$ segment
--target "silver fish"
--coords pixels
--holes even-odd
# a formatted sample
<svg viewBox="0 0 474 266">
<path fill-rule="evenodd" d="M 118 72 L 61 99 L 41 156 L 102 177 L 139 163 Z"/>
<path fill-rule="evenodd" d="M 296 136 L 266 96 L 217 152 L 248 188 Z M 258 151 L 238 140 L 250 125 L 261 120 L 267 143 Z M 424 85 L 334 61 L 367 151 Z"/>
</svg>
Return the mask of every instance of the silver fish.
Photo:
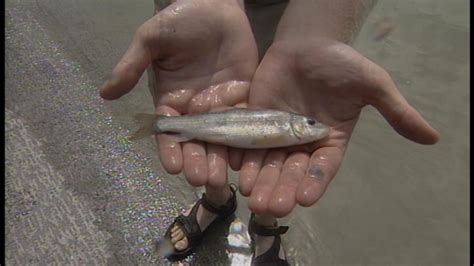
<svg viewBox="0 0 474 266">
<path fill-rule="evenodd" d="M 181 116 L 165 116 L 150 114 L 136 114 L 134 118 L 141 122 L 141 128 L 129 138 L 134 140 L 143 138 L 153 134 L 172 134 L 177 136 L 177 141 L 186 141 L 194 139 L 210 143 L 220 144 L 232 147 L 250 149 L 271 148 L 284 147 L 309 143 L 324 138 L 329 133 L 329 127 L 310 117 L 274 110 L 256 110 L 241 108 L 236 108 L 218 112 L 193 114 Z"/>
</svg>

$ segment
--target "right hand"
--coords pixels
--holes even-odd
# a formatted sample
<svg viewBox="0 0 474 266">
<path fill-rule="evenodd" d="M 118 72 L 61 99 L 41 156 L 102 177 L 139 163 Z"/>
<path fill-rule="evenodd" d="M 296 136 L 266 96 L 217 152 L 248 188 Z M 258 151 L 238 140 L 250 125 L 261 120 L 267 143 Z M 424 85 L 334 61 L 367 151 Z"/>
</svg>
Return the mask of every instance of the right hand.
<svg viewBox="0 0 474 266">
<path fill-rule="evenodd" d="M 113 100 L 118 98 L 132 90 L 147 67 L 152 66 L 153 81 L 157 90 L 152 94 L 157 115 L 183 115 L 188 113 L 205 112 L 218 108 L 246 104 L 248 97 L 250 82 L 258 64 L 257 47 L 247 18 L 243 9 L 242 1 L 234 0 L 177 0 L 161 11 L 138 28 L 130 46 L 114 69 L 112 78 L 105 82 L 101 88 L 100 94 L 104 99 Z M 236 150 L 228 151 L 226 147 L 193 141 L 180 144 L 168 135 L 157 135 L 158 150 L 162 164 L 166 171 L 172 174 L 177 174 L 183 170 L 188 182 L 195 186 L 210 185 L 221 186 L 226 183 L 228 161 L 235 170 L 240 167 L 242 152 Z"/>
<path fill-rule="evenodd" d="M 291 38 L 274 42 L 263 58 L 253 78 L 249 99 L 249 107 L 280 110 L 306 115 L 314 118 L 331 128 L 328 136 L 314 143 L 285 149 L 246 151 L 240 173 L 240 192 L 245 196 L 249 196 L 249 207 L 255 214 L 268 214 L 278 217 L 283 217 L 289 214 L 297 204 L 307 207 L 313 205 L 323 194 L 339 168 L 348 144 L 362 109 L 368 105 L 374 106 L 398 133 L 415 142 L 423 144 L 435 144 L 440 136 L 428 123 L 404 98 L 387 72 L 351 47 L 336 40 L 325 38 L 312 38 L 302 34 L 299 39 Z"/>
</svg>

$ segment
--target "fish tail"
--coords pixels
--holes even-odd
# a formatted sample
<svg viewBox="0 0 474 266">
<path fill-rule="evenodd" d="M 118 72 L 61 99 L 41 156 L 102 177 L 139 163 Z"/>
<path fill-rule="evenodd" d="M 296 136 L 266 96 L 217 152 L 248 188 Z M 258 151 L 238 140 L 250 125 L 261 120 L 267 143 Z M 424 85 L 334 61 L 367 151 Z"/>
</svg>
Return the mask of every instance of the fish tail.
<svg viewBox="0 0 474 266">
<path fill-rule="evenodd" d="M 140 128 L 134 133 L 130 136 L 129 135 L 129 140 L 138 140 L 149 136 L 158 133 L 160 133 L 156 131 L 155 125 L 156 121 L 163 117 L 162 115 L 140 113 L 134 115 L 134 119 L 138 121 L 140 125 Z"/>
</svg>

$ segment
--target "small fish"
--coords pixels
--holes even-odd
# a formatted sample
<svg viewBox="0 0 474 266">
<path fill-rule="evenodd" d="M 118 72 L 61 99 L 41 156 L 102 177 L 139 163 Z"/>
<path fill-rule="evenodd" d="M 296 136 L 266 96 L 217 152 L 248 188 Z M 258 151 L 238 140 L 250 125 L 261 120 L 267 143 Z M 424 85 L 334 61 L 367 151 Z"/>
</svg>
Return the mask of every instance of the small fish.
<svg viewBox="0 0 474 266">
<path fill-rule="evenodd" d="M 272 148 L 292 146 L 309 143 L 324 138 L 329 133 L 329 127 L 312 118 L 296 114 L 273 110 L 256 110 L 241 108 L 236 108 L 218 112 L 194 114 L 181 116 L 165 116 L 150 114 L 136 114 L 134 118 L 141 122 L 141 128 L 129 138 L 132 140 L 137 140 L 155 134 L 170 134 L 176 136 L 176 141 L 182 142 L 194 139 L 210 143 L 226 145 L 231 147 L 251 149 Z"/>
</svg>

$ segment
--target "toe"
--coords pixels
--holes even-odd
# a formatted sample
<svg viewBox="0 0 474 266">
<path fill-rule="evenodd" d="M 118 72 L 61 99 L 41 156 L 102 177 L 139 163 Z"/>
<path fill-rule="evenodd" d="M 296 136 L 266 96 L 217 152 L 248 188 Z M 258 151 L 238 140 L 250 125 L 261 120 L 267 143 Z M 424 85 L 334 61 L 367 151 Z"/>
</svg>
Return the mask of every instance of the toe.
<svg viewBox="0 0 474 266">
<path fill-rule="evenodd" d="M 180 230 L 178 230 L 176 234 L 173 236 L 172 237 L 171 241 L 172 243 L 176 243 L 181 240 L 183 239 L 184 235 L 184 233 Z"/>
<path fill-rule="evenodd" d="M 174 247 L 176 248 L 174 249 L 181 251 L 187 248 L 188 244 L 188 242 L 187 238 L 183 238 L 183 239 L 175 243 Z"/>
<path fill-rule="evenodd" d="M 172 233 L 178 230 L 180 228 L 176 225 L 175 224 L 171 230 Z"/>
<path fill-rule="evenodd" d="M 182 231 L 178 229 L 173 231 L 172 229 L 171 234 L 171 238 L 173 238 L 180 232 Z"/>
</svg>

